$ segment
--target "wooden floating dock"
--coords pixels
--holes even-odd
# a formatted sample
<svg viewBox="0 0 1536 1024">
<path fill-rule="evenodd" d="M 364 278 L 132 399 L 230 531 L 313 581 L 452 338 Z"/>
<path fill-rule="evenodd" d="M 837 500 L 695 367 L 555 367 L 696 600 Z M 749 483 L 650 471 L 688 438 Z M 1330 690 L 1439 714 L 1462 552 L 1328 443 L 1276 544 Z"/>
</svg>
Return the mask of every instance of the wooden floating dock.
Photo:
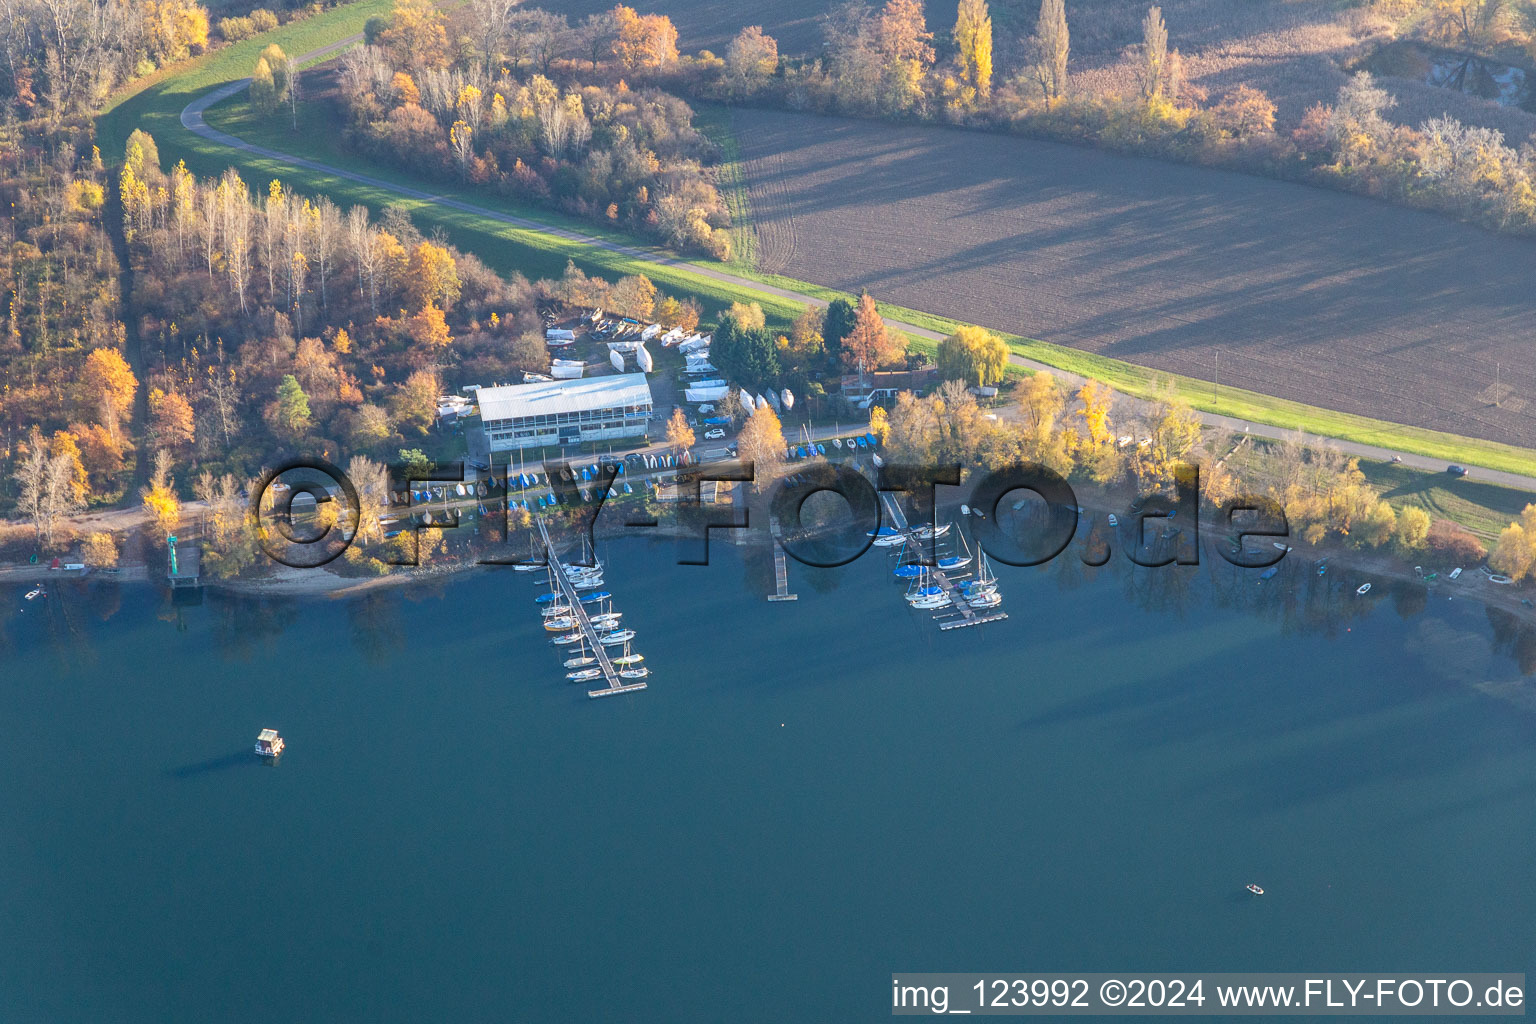
<svg viewBox="0 0 1536 1024">
<path fill-rule="evenodd" d="M 970 627 L 1007 619 L 1008 613 L 995 610 L 983 611 L 973 608 L 960 590 L 959 583 L 971 575 L 966 573 L 951 576 L 936 567 L 929 567 L 929 577 L 934 585 L 939 585 L 952 603 L 944 609 L 935 610 L 934 617 L 941 631 Z M 921 552 L 922 541 L 912 531 L 892 492 L 882 492 L 880 496 L 896 529 L 904 535 L 906 544 Z"/>
<path fill-rule="evenodd" d="M 797 595 L 788 592 L 788 584 L 786 557 L 782 546 L 779 542 L 779 525 L 776 517 L 770 517 L 770 532 L 774 553 L 776 584 L 777 592 L 767 598 L 770 602 L 793 601 L 797 600 Z"/>
<path fill-rule="evenodd" d="M 598 641 L 598 631 L 592 624 L 573 584 L 567 576 L 563 564 L 555 553 L 544 519 L 541 515 L 535 519 L 541 535 L 549 568 L 556 585 L 568 604 L 580 630 L 591 648 L 607 685 L 600 689 L 588 691 L 589 698 L 599 698 L 621 693 L 647 689 L 647 683 L 643 680 L 625 683 L 607 653 L 606 647 Z"/>
</svg>

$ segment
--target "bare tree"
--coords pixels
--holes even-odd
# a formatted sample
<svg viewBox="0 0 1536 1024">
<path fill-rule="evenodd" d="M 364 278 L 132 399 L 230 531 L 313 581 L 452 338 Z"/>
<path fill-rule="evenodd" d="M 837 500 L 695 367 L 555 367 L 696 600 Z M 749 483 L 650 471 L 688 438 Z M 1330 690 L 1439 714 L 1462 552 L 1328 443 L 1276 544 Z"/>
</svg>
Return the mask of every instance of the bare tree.
<svg viewBox="0 0 1536 1024">
<path fill-rule="evenodd" d="M 327 198 L 321 197 L 311 206 L 310 246 L 318 276 L 322 308 L 328 308 L 327 295 L 327 280 L 334 267 L 336 246 L 342 230 L 340 210 Z"/>
<path fill-rule="evenodd" d="M 40 432 L 34 429 L 29 442 L 27 455 L 19 464 L 13 475 L 19 486 L 18 510 L 33 523 L 38 542 L 47 547 L 53 547 L 56 528 L 60 519 L 84 508 L 84 501 L 79 497 L 73 484 L 74 470 L 73 458 L 66 454 L 53 455 Z"/>
<path fill-rule="evenodd" d="M 1159 6 L 1151 6 L 1143 21 L 1141 84 L 1143 98 L 1149 100 L 1163 96 L 1169 79 L 1168 42 L 1167 31 Z"/>
</svg>

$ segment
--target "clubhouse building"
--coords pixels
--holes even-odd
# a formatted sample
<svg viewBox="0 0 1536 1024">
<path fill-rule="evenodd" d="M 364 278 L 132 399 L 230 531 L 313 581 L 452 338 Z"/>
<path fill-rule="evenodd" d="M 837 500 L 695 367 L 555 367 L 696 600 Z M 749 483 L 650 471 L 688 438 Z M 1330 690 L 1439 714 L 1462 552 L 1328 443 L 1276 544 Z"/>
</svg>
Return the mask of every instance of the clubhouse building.
<svg viewBox="0 0 1536 1024">
<path fill-rule="evenodd" d="M 475 393 L 478 407 L 491 452 L 645 437 L 653 402 L 645 374 L 634 373 L 567 380 L 555 380 L 518 385 L 482 388 Z"/>
</svg>

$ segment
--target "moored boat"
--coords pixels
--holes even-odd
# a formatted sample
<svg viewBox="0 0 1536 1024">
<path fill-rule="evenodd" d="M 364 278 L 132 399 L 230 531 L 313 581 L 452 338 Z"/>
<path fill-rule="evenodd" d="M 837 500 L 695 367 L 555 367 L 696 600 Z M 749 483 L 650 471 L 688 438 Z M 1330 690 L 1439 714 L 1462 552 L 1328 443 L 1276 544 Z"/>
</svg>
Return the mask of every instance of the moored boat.
<svg viewBox="0 0 1536 1024">
<path fill-rule="evenodd" d="M 624 629 L 605 634 L 599 637 L 599 643 L 607 646 L 611 646 L 625 643 L 633 639 L 636 634 L 634 630 L 630 629 Z"/>
</svg>

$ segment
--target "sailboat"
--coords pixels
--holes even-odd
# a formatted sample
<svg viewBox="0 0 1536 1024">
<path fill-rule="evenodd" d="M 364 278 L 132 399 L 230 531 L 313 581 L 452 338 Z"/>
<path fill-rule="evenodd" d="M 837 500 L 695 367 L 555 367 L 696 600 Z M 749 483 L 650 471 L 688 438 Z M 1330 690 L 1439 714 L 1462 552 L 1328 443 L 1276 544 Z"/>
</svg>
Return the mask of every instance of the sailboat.
<svg viewBox="0 0 1536 1024">
<path fill-rule="evenodd" d="M 630 629 L 624 629 L 605 634 L 599 637 L 599 642 L 607 647 L 629 642 L 636 634 L 634 630 Z"/>
<path fill-rule="evenodd" d="M 937 568 L 948 571 L 963 568 L 971 563 L 973 558 L 966 545 L 962 534 L 960 538 L 963 554 L 956 554 L 937 559 L 936 564 Z"/>
<path fill-rule="evenodd" d="M 630 646 L 627 640 L 624 645 L 623 652 L 621 656 L 611 659 L 613 664 L 622 668 L 629 668 L 638 665 L 644 661 L 644 656 L 639 654 L 632 654 L 630 650 Z"/>
<path fill-rule="evenodd" d="M 960 583 L 959 588 L 972 604 L 976 604 L 975 598 L 990 594 L 995 596 L 997 587 L 997 580 L 990 568 L 990 564 L 984 552 L 980 555 L 980 568 L 978 576 L 974 579 Z M 1000 600 L 991 602 L 988 606 L 992 606 L 1000 602 Z"/>
</svg>

